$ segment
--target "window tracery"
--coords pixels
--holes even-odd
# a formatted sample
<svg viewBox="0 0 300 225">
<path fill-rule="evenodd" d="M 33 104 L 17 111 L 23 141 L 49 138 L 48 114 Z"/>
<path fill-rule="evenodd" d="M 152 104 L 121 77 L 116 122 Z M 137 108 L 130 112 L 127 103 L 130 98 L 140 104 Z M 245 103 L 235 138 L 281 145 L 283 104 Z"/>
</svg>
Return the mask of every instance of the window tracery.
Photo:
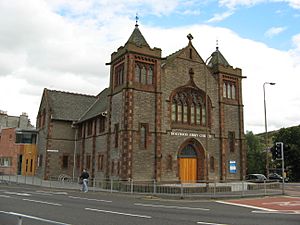
<svg viewBox="0 0 300 225">
<path fill-rule="evenodd" d="M 175 93 L 172 98 L 171 107 L 171 111 L 172 109 L 171 115 L 172 123 L 175 124 L 180 124 L 195 125 L 206 126 L 206 110 L 205 101 L 204 94 L 197 90 L 191 89 L 192 88 L 188 88 L 181 91 Z"/>
<path fill-rule="evenodd" d="M 231 99 L 235 100 L 236 98 L 236 83 L 234 82 L 224 81 L 223 86 L 223 96 L 224 98 Z"/>
<path fill-rule="evenodd" d="M 135 64 L 135 82 L 136 82 L 147 85 L 152 85 L 153 83 L 154 69 L 154 65 L 145 63 L 137 62 Z"/>
<path fill-rule="evenodd" d="M 124 84 L 124 63 L 123 63 L 119 65 L 115 68 L 114 83 L 114 87 L 120 86 L 120 85 Z"/>
</svg>

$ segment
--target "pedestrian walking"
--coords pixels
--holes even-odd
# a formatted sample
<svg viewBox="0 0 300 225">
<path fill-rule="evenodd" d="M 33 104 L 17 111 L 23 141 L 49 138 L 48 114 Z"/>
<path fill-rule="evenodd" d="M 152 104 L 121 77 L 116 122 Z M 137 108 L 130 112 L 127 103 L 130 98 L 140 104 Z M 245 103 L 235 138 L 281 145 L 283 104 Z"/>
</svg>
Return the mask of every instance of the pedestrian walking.
<svg viewBox="0 0 300 225">
<path fill-rule="evenodd" d="M 80 179 L 82 182 L 82 191 L 86 193 L 87 191 L 88 193 L 88 183 L 89 173 L 84 169 L 80 177 Z"/>
</svg>

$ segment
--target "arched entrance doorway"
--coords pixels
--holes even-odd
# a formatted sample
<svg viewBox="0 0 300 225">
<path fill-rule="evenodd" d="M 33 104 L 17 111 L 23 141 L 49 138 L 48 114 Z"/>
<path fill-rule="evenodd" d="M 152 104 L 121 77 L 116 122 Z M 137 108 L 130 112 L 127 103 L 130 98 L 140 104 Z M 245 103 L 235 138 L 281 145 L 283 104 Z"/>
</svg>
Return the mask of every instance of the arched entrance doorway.
<svg viewBox="0 0 300 225">
<path fill-rule="evenodd" d="M 193 139 L 189 139 L 182 144 L 178 153 L 178 158 L 179 178 L 182 183 L 194 183 L 198 181 L 199 180 L 204 180 L 206 172 L 205 161 L 205 156 L 204 151 L 202 146 L 197 140 Z"/>
</svg>

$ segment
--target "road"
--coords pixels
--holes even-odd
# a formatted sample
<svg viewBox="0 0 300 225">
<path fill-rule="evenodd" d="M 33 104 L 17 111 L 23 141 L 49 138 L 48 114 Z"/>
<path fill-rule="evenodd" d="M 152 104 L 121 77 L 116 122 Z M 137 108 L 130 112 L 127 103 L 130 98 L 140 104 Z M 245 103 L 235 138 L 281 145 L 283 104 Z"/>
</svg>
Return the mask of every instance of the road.
<svg viewBox="0 0 300 225">
<path fill-rule="evenodd" d="M 293 212 L 277 211 L 265 209 L 245 207 L 247 199 L 240 199 L 239 205 L 230 201 L 194 200 L 176 200 L 152 198 L 145 196 L 136 196 L 120 194 L 114 194 L 99 192 L 94 192 L 82 193 L 79 191 L 51 189 L 40 187 L 16 185 L 10 185 L 0 184 L 0 224 L 10 225 L 9 222 L 16 221 L 17 216 L 3 214 L 8 212 L 24 216 L 22 225 L 48 225 L 55 224 L 66 225 L 70 224 L 75 225 L 165 225 L 195 225 L 199 224 L 216 225 L 252 225 L 256 224 L 273 225 L 298 225 L 300 220 L 300 198 L 288 199 L 293 202 L 296 207 Z M 264 206 L 268 207 L 268 203 Z"/>
</svg>

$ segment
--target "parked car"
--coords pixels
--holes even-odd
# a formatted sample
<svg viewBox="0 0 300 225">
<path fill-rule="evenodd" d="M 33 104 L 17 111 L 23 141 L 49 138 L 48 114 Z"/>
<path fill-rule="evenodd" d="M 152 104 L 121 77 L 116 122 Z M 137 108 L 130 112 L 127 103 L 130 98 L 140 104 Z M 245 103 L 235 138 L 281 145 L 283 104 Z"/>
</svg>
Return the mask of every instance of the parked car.
<svg viewBox="0 0 300 225">
<path fill-rule="evenodd" d="M 268 177 L 269 180 L 272 181 L 277 181 L 282 182 L 283 181 L 283 177 L 276 173 L 270 173 Z M 288 182 L 288 178 L 285 178 L 284 181 L 287 182 Z"/>
<path fill-rule="evenodd" d="M 246 179 L 246 181 L 250 182 L 259 183 L 263 183 L 267 181 L 267 177 L 266 179 L 265 175 L 261 174 L 248 174 L 245 179 Z"/>
</svg>

